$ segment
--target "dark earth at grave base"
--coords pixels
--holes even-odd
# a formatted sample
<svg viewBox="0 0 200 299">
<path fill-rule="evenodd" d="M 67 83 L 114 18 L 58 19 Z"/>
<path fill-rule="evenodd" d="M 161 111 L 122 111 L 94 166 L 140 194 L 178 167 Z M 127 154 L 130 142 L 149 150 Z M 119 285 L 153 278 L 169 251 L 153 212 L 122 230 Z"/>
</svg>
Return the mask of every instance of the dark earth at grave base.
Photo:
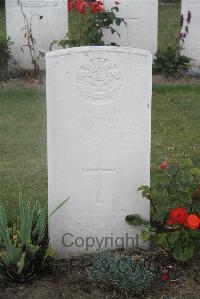
<svg viewBox="0 0 200 299">
<path fill-rule="evenodd" d="M 61 261 L 55 261 L 51 270 L 42 274 L 28 283 L 20 284 L 16 284 L 1 276 L 0 279 L 0 299 L 15 299 L 19 298 L 30 299 L 43 298 L 41 299 L 74 298 L 78 299 L 91 298 L 102 299 L 137 298 L 135 297 L 126 297 L 117 290 L 114 290 L 113 287 L 90 282 L 85 274 L 85 270 L 90 264 L 90 256 L 84 256 L 84 257 L 76 259 L 75 258 L 71 264 L 67 260 Z M 125 256 L 134 260 L 142 260 L 150 266 L 154 268 L 160 278 L 156 280 L 154 287 L 147 295 L 139 298 L 150 299 L 174 299 L 178 298 L 189 299 L 200 299 L 200 270 L 199 257 L 195 260 L 191 261 L 184 265 L 170 261 L 163 253 L 152 250 L 148 251 L 134 250 L 136 251 L 115 251 L 115 255 Z M 166 269 L 170 269 L 169 271 L 173 278 L 170 283 L 164 283 L 161 278 L 163 273 Z"/>
<path fill-rule="evenodd" d="M 41 73 L 40 78 L 41 79 L 34 79 L 31 77 L 25 77 L 13 79 L 11 79 L 7 81 L 0 81 L 0 88 L 13 87 L 13 88 L 17 87 L 24 88 L 37 88 L 41 90 L 45 91 L 45 77 L 43 73 Z M 153 84 L 158 85 L 177 85 L 181 84 L 182 85 L 186 84 L 199 85 L 200 83 L 200 77 L 194 77 L 190 76 L 186 73 L 182 73 L 180 76 L 172 77 L 168 77 L 161 75 L 153 75 Z"/>
</svg>

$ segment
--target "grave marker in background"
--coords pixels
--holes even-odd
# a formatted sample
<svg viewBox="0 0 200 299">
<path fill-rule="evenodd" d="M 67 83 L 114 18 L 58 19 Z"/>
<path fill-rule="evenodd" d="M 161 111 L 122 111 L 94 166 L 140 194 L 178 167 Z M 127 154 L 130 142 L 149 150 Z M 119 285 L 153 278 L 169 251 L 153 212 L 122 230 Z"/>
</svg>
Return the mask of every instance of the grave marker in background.
<svg viewBox="0 0 200 299">
<path fill-rule="evenodd" d="M 31 17 L 32 15 L 32 32 L 37 44 L 36 45 L 37 50 L 45 51 L 49 51 L 50 44 L 55 40 L 59 40 L 63 38 L 66 34 L 68 30 L 68 19 L 67 0 L 21 0 L 22 6 L 25 14 L 30 22 Z M 25 32 L 21 29 L 24 28 L 24 19 L 19 5 L 18 0 L 6 0 L 6 24 L 7 36 L 11 37 L 11 39 L 14 43 L 12 47 L 12 53 L 16 61 L 22 69 L 32 69 L 33 67 L 31 61 L 29 50 L 27 47 L 24 47 L 24 54 L 20 48 L 25 44 L 26 44 L 26 40 L 24 36 Z M 40 60 L 40 66 L 43 70 L 45 67 L 45 59 L 41 57 Z M 38 18 L 43 15 L 42 19 Z"/>
<path fill-rule="evenodd" d="M 52 246 L 60 257 L 64 257 L 109 248 L 113 249 L 118 247 L 119 243 L 124 247 L 137 246 L 137 235 L 141 228 L 134 228 L 125 222 L 125 215 L 137 213 L 147 220 L 149 219 L 149 202 L 142 198 L 137 189 L 140 185 L 150 185 L 151 112 L 152 64 L 152 58 L 149 52 L 130 48 L 106 47 L 82 47 L 55 51 L 47 53 L 47 86 L 48 150 L 48 193 L 49 213 L 70 195 L 70 200 L 49 219 L 49 232 Z"/>
<path fill-rule="evenodd" d="M 192 16 L 190 25 L 189 26 L 189 33 L 186 38 L 185 41 L 183 54 L 194 60 L 191 61 L 191 65 L 194 66 L 200 67 L 200 1 L 198 0 L 182 0 L 182 13 L 186 19 L 189 10 L 190 11 L 191 11 Z"/>
<path fill-rule="evenodd" d="M 112 35 L 109 31 L 105 31 L 104 36 L 104 41 L 109 44 L 110 41 L 114 42 L 118 45 L 123 46 L 127 46 L 140 49 L 144 49 L 150 51 L 154 55 L 157 51 L 157 44 L 158 22 L 158 0 L 121 0 L 120 3 L 118 16 L 124 18 L 127 24 L 127 26 L 122 23 L 120 27 L 116 26 L 116 30 L 120 33 L 120 38 L 117 34 Z M 114 2 L 113 0 L 104 0 L 105 8 L 109 9 L 113 6 Z"/>
</svg>

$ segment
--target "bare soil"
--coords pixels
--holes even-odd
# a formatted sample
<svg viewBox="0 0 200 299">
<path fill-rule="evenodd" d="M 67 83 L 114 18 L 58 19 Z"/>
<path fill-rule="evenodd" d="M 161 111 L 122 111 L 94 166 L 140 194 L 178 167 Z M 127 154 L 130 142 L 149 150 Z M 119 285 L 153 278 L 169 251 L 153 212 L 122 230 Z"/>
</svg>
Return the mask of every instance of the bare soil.
<svg viewBox="0 0 200 299">
<path fill-rule="evenodd" d="M 90 264 L 90 256 L 85 256 L 81 258 L 75 258 L 72 260 L 55 261 L 51 270 L 35 278 L 30 283 L 17 284 L 9 280 L 4 277 L 0 277 L 0 299 L 13 299 L 17 298 L 30 299 L 36 299 L 40 298 L 45 299 L 58 299 L 62 298 L 89 299 L 104 299 L 102 298 L 111 299 L 136 298 L 137 297 L 127 297 L 116 289 L 109 285 L 105 286 L 97 282 L 93 283 L 88 280 L 85 270 Z M 155 281 L 153 289 L 148 292 L 150 293 L 139 298 L 150 299 L 179 299 L 200 299 L 200 271 L 199 258 L 183 265 L 172 262 L 165 256 L 163 254 L 152 251 L 139 251 L 125 252 L 121 251 L 116 254 L 124 255 L 128 258 L 136 260 L 142 260 L 149 264 L 157 273 L 157 278 Z M 163 273 L 168 270 L 172 278 L 170 282 L 163 282 L 161 278 Z"/>
<path fill-rule="evenodd" d="M 41 73 L 39 79 L 35 79 L 30 76 L 25 76 L 25 75 L 21 78 L 14 78 L 4 82 L 5 81 L 0 81 L 0 89 L 3 88 L 9 87 L 14 88 L 18 87 L 23 88 L 37 88 L 41 90 L 45 91 L 46 84 L 45 77 L 45 73 Z M 182 74 L 181 76 L 175 77 L 168 77 L 161 75 L 153 75 L 153 84 L 158 85 L 187 85 L 191 84 L 193 85 L 198 84 L 196 85 L 200 84 L 200 77 L 193 77 L 189 76 L 186 74 Z"/>
<path fill-rule="evenodd" d="M 168 77 L 160 75 L 153 75 L 153 84 L 160 85 L 186 85 L 192 84 L 190 85 L 198 84 L 196 85 L 200 84 L 200 77 L 193 77 L 189 76 L 186 74 L 182 74 L 181 76 L 175 77 Z"/>
</svg>

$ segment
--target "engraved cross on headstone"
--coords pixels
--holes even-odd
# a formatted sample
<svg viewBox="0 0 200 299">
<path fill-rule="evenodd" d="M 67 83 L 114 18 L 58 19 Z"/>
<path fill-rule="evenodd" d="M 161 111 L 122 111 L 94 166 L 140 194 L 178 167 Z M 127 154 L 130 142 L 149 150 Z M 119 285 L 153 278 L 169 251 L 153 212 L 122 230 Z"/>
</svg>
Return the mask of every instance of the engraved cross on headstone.
<svg viewBox="0 0 200 299">
<path fill-rule="evenodd" d="M 102 153 L 99 149 L 97 152 L 97 168 L 86 169 L 82 169 L 83 172 L 87 174 L 96 174 L 97 176 L 97 204 L 102 204 L 102 175 L 107 173 L 110 174 L 114 174 L 116 172 L 116 168 L 102 168 Z"/>
<path fill-rule="evenodd" d="M 138 18 L 130 17 L 129 16 L 129 4 L 126 4 L 126 17 L 124 19 L 127 25 L 126 26 L 126 45 L 124 46 L 130 46 L 131 42 L 130 41 L 130 37 L 131 31 L 129 26 L 131 22 L 136 22 L 140 20 Z"/>
</svg>

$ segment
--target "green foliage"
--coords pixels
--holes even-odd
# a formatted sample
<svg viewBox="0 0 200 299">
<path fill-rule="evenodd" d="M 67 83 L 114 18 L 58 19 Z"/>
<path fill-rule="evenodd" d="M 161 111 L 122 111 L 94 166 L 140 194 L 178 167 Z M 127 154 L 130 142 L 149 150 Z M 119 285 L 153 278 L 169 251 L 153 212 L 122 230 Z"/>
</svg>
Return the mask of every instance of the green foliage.
<svg viewBox="0 0 200 299">
<path fill-rule="evenodd" d="M 114 256 L 108 252 L 103 252 L 96 256 L 92 260 L 92 265 L 87 271 L 88 276 L 91 280 L 100 282 L 105 284 L 110 285 L 126 295 L 141 295 L 150 290 L 152 286 L 155 276 L 142 262 L 138 261 L 134 261 L 128 258 Z"/>
<path fill-rule="evenodd" d="M 47 229 L 47 219 L 46 210 L 37 201 L 32 208 L 29 202 L 26 204 L 20 197 L 19 202 L 19 220 L 11 226 L 8 226 L 6 214 L 4 207 L 0 207 L 0 272 L 17 282 L 21 282 L 25 281 L 41 271 L 44 266 L 47 266 L 51 258 L 52 253 L 48 244 L 49 243 Z"/>
<path fill-rule="evenodd" d="M 188 70 L 189 64 L 189 63 L 191 59 L 181 54 L 176 48 L 169 47 L 167 48 L 162 50 L 158 50 L 158 51 L 154 60 L 153 69 L 154 74 L 163 74 L 169 76 L 173 76 L 179 72 L 183 71 Z"/>
<path fill-rule="evenodd" d="M 128 224 L 136 226 L 140 226 L 144 224 L 145 225 L 149 223 L 149 222 L 146 221 L 141 218 L 140 215 L 136 214 L 132 214 L 134 215 L 127 215 L 125 219 Z"/>
<path fill-rule="evenodd" d="M 179 207 L 184 208 L 188 215 L 197 215 L 197 223 L 200 212 L 200 169 L 195 167 L 194 166 L 191 160 L 188 159 L 183 163 L 173 160 L 167 162 L 167 166 L 163 169 L 161 164 L 159 169 L 160 173 L 156 182 L 151 187 L 147 186 L 141 186 L 138 190 L 142 192 L 142 196 L 147 199 L 150 200 L 152 209 L 151 218 L 151 228 L 150 233 L 144 230 L 142 235 L 146 241 L 149 237 L 154 241 L 156 245 L 160 246 L 164 249 L 177 260 L 184 262 L 193 257 L 200 250 L 200 230 L 199 226 L 195 227 L 189 226 L 184 223 L 170 223 L 169 220 L 170 211 L 175 208 Z M 164 204 L 160 204 L 161 200 Z M 133 224 L 130 221 L 129 224 Z"/>
<path fill-rule="evenodd" d="M 66 37 L 57 43 L 64 48 L 68 46 L 70 47 L 85 46 L 101 46 L 106 45 L 102 39 L 103 35 L 103 30 L 110 30 L 112 34 L 115 34 L 119 35 L 118 30 L 114 29 L 122 23 L 126 24 L 123 18 L 118 18 L 116 14 L 120 8 L 116 5 L 111 8 L 111 10 L 103 10 L 97 13 L 91 13 L 89 10 L 87 14 L 80 14 L 76 11 L 71 11 L 69 12 L 71 23 L 69 32 Z M 117 44 L 110 43 L 111 46 L 115 46 Z M 55 43 L 58 41 L 54 41 L 51 46 Z"/>
<path fill-rule="evenodd" d="M 191 14 L 189 10 L 186 16 L 185 14 L 185 17 L 182 13 L 179 19 L 179 30 L 175 38 L 175 42 L 174 46 L 172 46 L 168 44 L 166 48 L 166 42 L 164 48 L 159 50 L 158 51 L 154 60 L 153 70 L 154 74 L 160 73 L 169 76 L 173 76 L 178 73 L 183 71 L 188 70 L 191 59 L 181 54 L 184 49 L 184 44 L 188 34 L 189 34 L 189 26 L 191 22 Z"/>
<path fill-rule="evenodd" d="M 0 38 L 0 80 L 6 80 L 8 77 L 8 63 L 11 58 L 10 46 L 12 45 L 10 38 Z"/>
</svg>

